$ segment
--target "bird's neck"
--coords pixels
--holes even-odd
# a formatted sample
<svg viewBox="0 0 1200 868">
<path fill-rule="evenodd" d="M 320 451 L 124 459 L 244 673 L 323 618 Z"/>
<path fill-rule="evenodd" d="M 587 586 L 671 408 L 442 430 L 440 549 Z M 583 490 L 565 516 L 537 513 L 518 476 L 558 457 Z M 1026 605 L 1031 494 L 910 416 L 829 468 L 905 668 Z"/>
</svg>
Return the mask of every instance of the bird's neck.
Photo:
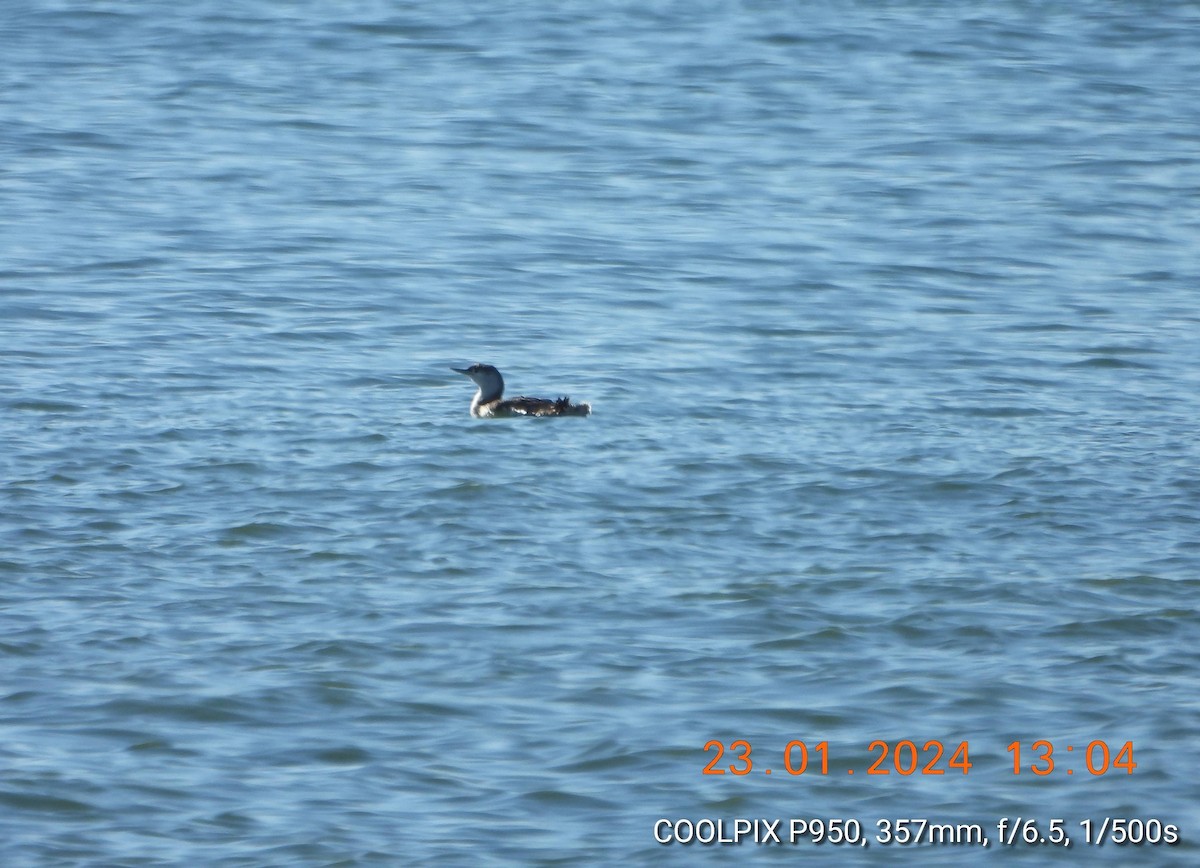
<svg viewBox="0 0 1200 868">
<path fill-rule="evenodd" d="M 481 415 L 481 408 L 487 405 L 500 400 L 502 396 L 502 388 L 498 390 L 493 390 L 493 394 L 485 395 L 482 387 L 476 393 L 472 401 L 470 410 L 472 415 L 477 416 Z"/>
</svg>

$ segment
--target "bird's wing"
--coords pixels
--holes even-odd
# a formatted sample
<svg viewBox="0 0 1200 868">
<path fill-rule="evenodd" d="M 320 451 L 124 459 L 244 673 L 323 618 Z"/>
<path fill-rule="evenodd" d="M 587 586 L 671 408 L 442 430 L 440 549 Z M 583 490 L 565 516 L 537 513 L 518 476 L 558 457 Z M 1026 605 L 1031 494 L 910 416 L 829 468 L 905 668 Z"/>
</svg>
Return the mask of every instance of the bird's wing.
<svg viewBox="0 0 1200 868">
<path fill-rule="evenodd" d="M 560 411 L 556 402 L 545 399 L 520 396 L 506 402 L 514 414 L 533 416 L 547 416 L 558 415 Z"/>
</svg>

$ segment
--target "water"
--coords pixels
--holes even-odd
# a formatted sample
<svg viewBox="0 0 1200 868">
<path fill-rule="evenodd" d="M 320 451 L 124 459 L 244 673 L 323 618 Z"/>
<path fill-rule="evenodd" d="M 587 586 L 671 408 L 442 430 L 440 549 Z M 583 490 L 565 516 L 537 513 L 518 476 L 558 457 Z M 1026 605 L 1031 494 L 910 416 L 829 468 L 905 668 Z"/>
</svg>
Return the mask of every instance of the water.
<svg viewBox="0 0 1200 868">
<path fill-rule="evenodd" d="M 5 12 L 0 85 L 0 405 L 0 851 L 5 865 L 468 865 L 962 862 L 1194 864 L 1197 858 L 1200 593 L 1199 159 L 1200 18 L 1192 4 L 689 4 L 57 3 Z M 659 846 L 652 837 L 657 819 L 858 818 L 872 846 Z M 469 383 L 447 368 L 479 360 L 499 365 L 513 390 L 593 402 L 591 419 L 472 421 Z M 982 826 L 992 846 L 876 844 L 877 820 L 901 816 Z M 1181 828 L 1176 847 L 1085 847 L 1080 820 L 1157 819 Z M 867 775 L 875 741 L 944 742 L 943 774 Z M 1001 848 L 994 838 L 999 818 L 1064 819 L 1076 846 Z M 1081 755 L 1092 741 L 1132 745 L 1136 769 L 1089 775 Z M 721 741 L 728 769 L 740 738 L 753 745 L 751 775 L 702 775 Z M 781 763 L 792 739 L 813 748 L 811 771 L 790 777 Z M 1054 742 L 1055 772 L 1032 775 L 1036 739 Z M 966 777 L 946 763 L 964 740 L 973 766 Z M 829 743 L 829 774 L 815 774 L 817 742 Z M 1012 774 L 1014 740 L 1027 770 Z"/>
</svg>

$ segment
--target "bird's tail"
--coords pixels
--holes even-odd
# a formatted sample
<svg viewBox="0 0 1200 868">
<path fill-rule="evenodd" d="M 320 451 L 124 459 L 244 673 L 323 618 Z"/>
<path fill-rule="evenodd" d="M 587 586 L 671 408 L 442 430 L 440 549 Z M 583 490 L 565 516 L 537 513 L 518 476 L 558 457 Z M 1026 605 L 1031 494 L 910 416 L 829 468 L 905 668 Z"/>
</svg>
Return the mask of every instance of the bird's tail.
<svg viewBox="0 0 1200 868">
<path fill-rule="evenodd" d="M 559 398 L 555 402 L 555 415 L 566 416 L 588 416 L 591 412 L 591 405 L 585 402 L 574 404 L 570 401 L 569 397 L 564 396 Z"/>
</svg>

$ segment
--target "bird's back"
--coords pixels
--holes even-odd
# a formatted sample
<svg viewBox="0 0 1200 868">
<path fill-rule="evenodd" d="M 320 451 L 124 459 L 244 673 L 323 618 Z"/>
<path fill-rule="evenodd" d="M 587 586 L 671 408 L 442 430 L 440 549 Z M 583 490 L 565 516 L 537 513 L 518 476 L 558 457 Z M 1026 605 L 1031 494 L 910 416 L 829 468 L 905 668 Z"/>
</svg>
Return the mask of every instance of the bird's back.
<svg viewBox="0 0 1200 868">
<path fill-rule="evenodd" d="M 558 416 L 588 416 L 592 408 L 586 403 L 573 404 L 566 396 L 553 400 L 521 396 L 513 399 L 500 401 L 494 415 L 519 415 L 543 417 Z"/>
</svg>

